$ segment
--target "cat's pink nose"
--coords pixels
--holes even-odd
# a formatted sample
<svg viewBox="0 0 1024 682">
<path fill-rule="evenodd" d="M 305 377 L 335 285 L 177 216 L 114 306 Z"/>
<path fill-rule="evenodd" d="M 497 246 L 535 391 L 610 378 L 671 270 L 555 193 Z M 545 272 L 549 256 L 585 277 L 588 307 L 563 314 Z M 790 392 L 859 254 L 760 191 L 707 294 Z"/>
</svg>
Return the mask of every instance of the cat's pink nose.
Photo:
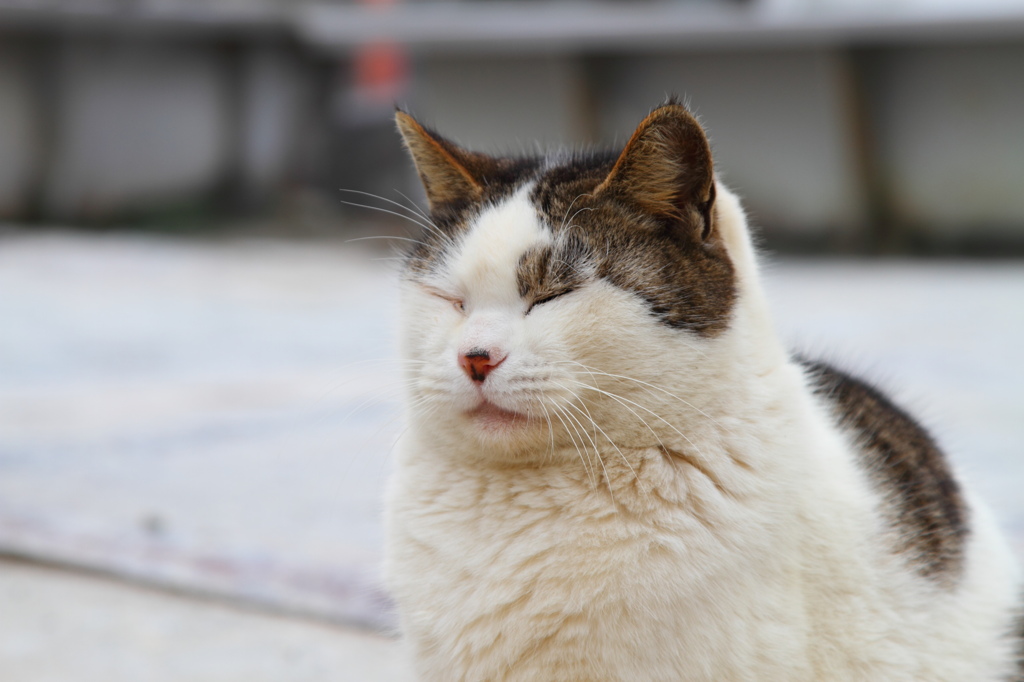
<svg viewBox="0 0 1024 682">
<path fill-rule="evenodd" d="M 490 372 L 504 361 L 505 355 L 479 348 L 475 348 L 467 352 L 460 354 L 459 363 L 463 370 L 472 381 L 482 383 Z"/>
</svg>

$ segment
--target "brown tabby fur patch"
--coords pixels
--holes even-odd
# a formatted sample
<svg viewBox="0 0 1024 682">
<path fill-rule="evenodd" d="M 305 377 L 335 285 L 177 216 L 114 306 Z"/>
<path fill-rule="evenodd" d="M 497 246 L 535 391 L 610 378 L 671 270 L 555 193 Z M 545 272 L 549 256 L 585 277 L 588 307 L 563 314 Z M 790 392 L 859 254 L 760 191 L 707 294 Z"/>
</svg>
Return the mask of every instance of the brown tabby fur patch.
<svg viewBox="0 0 1024 682">
<path fill-rule="evenodd" d="M 607 158 L 576 158 L 545 173 L 537 182 L 531 196 L 543 219 L 555 235 L 555 249 L 561 256 L 553 262 L 567 259 L 578 268 L 592 268 L 594 275 L 642 298 L 657 318 L 670 326 L 710 337 L 727 329 L 736 294 L 733 266 L 714 228 L 714 215 L 709 215 L 710 235 L 703 241 L 704 217 L 697 211 L 673 216 L 655 215 L 619 196 L 611 196 L 595 191 L 611 170 L 612 162 Z M 520 272 L 520 289 L 526 297 L 543 295 L 547 287 L 543 274 L 535 270 Z M 561 246 L 570 236 L 574 242 L 584 244 L 567 250 Z"/>
<path fill-rule="evenodd" d="M 896 551 L 907 558 L 919 574 L 950 588 L 962 573 L 966 541 L 969 533 L 967 509 L 945 457 L 932 438 L 923 428 L 876 389 L 825 364 L 801 359 L 812 382 L 815 393 L 828 402 L 840 427 L 855 434 L 861 463 L 867 471 L 873 483 L 884 496 L 891 525 L 896 535 Z"/>
<path fill-rule="evenodd" d="M 662 323 L 708 337 L 726 330 L 736 297 L 734 271 L 725 248 L 715 230 L 714 181 L 710 148 L 698 122 L 681 106 L 672 102 L 656 109 L 641 123 L 621 154 L 595 153 L 546 158 L 496 158 L 465 151 L 398 112 L 398 125 L 420 173 L 430 202 L 432 226 L 406 260 L 411 275 L 436 269 L 480 211 L 532 183 L 531 198 L 543 223 L 553 232 L 552 244 L 523 253 L 518 270 L 519 291 L 530 307 L 568 292 L 592 278 L 601 278 L 640 297 Z"/>
</svg>

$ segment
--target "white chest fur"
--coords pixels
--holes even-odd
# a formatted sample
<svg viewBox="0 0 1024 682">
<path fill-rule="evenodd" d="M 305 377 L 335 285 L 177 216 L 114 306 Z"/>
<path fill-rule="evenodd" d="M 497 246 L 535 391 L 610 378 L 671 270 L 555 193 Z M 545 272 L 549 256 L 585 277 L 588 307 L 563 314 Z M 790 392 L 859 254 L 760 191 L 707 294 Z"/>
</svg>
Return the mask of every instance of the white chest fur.
<svg viewBox="0 0 1024 682">
<path fill-rule="evenodd" d="M 924 585 L 883 549 L 877 502 L 852 462 L 841 435 L 824 426 L 809 400 L 788 402 L 802 416 L 775 422 L 765 414 L 760 435 L 730 423 L 733 440 L 696 442 L 706 459 L 677 459 L 654 448 L 626 453 L 630 463 L 607 451 L 601 478 L 612 486 L 596 485 L 584 467 L 567 465 L 525 469 L 468 465 L 422 447 L 414 434 L 404 439 L 389 501 L 389 582 L 402 608 L 403 626 L 423 680 L 861 680 L 1004 680 L 1008 643 L 1001 639 L 1014 578 L 998 540 L 982 518 L 972 544 L 972 568 L 957 593 L 948 594 Z M 749 449 L 739 459 L 730 450 L 742 443 Z"/>
<path fill-rule="evenodd" d="M 675 496 L 687 491 L 655 488 L 654 481 L 679 474 L 674 463 L 658 452 L 630 453 L 637 475 L 610 461 L 612 479 L 621 483 L 614 501 L 607 487 L 597 487 L 576 467 L 552 468 L 528 473 L 496 470 L 466 472 L 435 466 L 405 467 L 392 492 L 392 585 L 405 607 L 405 627 L 416 647 L 425 679 L 521 679 L 525 680 L 646 679 L 745 679 L 740 670 L 777 670 L 773 679 L 809 679 L 802 622 L 786 623 L 779 614 L 802 615 L 782 602 L 799 592 L 796 548 L 780 546 L 782 538 L 770 517 L 739 519 L 741 504 L 708 489 L 690 496 L 690 503 L 701 497 L 699 514 Z"/>
</svg>

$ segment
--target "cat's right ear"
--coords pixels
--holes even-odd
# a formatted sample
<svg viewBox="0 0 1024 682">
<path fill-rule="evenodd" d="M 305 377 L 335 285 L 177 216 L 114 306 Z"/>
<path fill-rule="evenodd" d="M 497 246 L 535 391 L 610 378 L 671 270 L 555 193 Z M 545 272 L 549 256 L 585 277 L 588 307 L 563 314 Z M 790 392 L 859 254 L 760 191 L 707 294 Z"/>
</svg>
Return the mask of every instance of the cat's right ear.
<svg viewBox="0 0 1024 682">
<path fill-rule="evenodd" d="M 594 194 L 608 193 L 616 196 L 652 214 L 670 218 L 695 226 L 697 234 L 702 241 L 707 240 L 712 232 L 713 207 L 715 198 L 714 176 L 710 146 L 702 127 L 687 109 L 673 100 L 650 113 L 640 124 L 625 147 L 606 179 L 595 189 Z"/>
<path fill-rule="evenodd" d="M 431 132 L 406 113 L 399 110 L 396 114 L 396 124 L 415 165 L 432 209 L 444 204 L 478 200 L 483 192 L 481 182 L 470 169 L 479 156 L 466 151 L 449 141 Z"/>
</svg>

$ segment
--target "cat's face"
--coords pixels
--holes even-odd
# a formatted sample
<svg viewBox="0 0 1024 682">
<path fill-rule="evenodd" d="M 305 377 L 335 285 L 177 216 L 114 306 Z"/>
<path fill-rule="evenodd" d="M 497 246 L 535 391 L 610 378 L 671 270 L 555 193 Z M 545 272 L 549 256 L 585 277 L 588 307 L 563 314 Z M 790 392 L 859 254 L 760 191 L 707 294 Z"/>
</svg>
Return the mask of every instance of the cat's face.
<svg viewBox="0 0 1024 682">
<path fill-rule="evenodd" d="M 669 105 L 650 114 L 619 157 L 599 155 L 561 159 L 495 159 L 463 151 L 400 114 L 399 125 L 416 162 L 431 202 L 431 226 L 408 257 L 403 285 L 403 349 L 407 362 L 413 420 L 447 447 L 510 455 L 555 455 L 566 442 L 585 448 L 602 438 L 615 441 L 623 429 L 635 431 L 632 440 L 657 440 L 661 428 L 656 413 L 667 398 L 658 394 L 664 374 L 683 372 L 697 381 L 710 346 L 728 329 L 736 294 L 731 260 L 715 229 L 714 188 L 710 154 L 701 128 L 681 106 Z"/>
</svg>

